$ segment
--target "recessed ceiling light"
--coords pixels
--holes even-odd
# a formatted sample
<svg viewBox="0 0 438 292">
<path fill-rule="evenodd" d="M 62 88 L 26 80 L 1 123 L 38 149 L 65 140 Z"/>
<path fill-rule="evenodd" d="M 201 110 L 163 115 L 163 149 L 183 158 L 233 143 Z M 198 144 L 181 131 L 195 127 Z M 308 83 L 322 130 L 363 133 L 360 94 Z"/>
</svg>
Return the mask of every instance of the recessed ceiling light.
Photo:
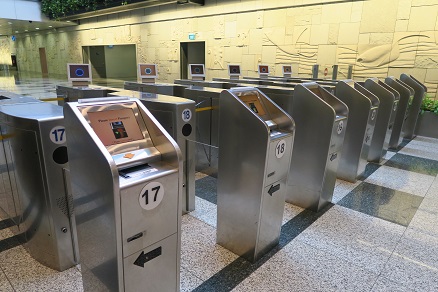
<svg viewBox="0 0 438 292">
<path fill-rule="evenodd" d="M 39 30 L 39 28 L 37 27 L 34 29 Z"/>
<path fill-rule="evenodd" d="M 12 24 L 12 22 L 8 22 L 8 24 Z"/>
<path fill-rule="evenodd" d="M 49 28 L 52 28 L 54 26 L 49 25 Z"/>
<path fill-rule="evenodd" d="M 67 20 L 66 22 L 72 22 L 68 20 Z"/>
<path fill-rule="evenodd" d="M 18 31 L 15 31 L 15 33 L 18 33 Z"/>
<path fill-rule="evenodd" d="M 28 32 L 27 28 L 25 31 L 26 32 Z"/>
</svg>

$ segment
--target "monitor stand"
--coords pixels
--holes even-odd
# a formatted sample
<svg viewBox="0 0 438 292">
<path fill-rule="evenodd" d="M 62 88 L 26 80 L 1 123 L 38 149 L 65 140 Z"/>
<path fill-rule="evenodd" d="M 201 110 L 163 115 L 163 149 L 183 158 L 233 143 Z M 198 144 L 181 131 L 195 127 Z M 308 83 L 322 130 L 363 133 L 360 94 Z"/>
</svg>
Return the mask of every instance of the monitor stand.
<svg viewBox="0 0 438 292">
<path fill-rule="evenodd" d="M 72 86 L 75 87 L 87 87 L 89 84 L 89 82 L 87 81 L 72 81 Z"/>
<path fill-rule="evenodd" d="M 144 83 L 155 83 L 155 78 L 141 78 L 141 82 Z"/>
</svg>

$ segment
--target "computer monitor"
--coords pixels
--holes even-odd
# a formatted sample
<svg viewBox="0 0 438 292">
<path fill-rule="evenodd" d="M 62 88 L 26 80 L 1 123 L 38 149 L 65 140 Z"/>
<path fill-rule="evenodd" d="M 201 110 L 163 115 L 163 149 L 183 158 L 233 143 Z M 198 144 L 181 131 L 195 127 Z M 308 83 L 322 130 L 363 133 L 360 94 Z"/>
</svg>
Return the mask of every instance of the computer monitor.
<svg viewBox="0 0 438 292">
<path fill-rule="evenodd" d="M 138 75 L 140 79 L 154 79 L 158 78 L 158 74 L 157 65 L 155 64 L 138 64 Z"/>
<path fill-rule="evenodd" d="M 260 76 L 265 76 L 269 75 L 269 66 L 267 65 L 258 65 L 258 71 Z"/>
<path fill-rule="evenodd" d="M 83 82 L 87 83 L 92 81 L 91 71 L 91 67 L 90 64 L 78 64 L 68 63 L 67 66 L 68 77 L 68 81 L 77 82 Z"/>
<path fill-rule="evenodd" d="M 282 68 L 282 72 L 283 76 L 288 76 L 289 78 L 292 74 L 292 66 L 290 65 L 283 65 Z"/>
<path fill-rule="evenodd" d="M 189 71 L 191 75 L 192 79 L 201 79 L 205 78 L 205 68 L 204 64 L 189 64 Z"/>
<path fill-rule="evenodd" d="M 237 77 L 241 75 L 240 66 L 241 65 L 234 65 L 228 64 L 228 72 L 229 76 L 233 77 Z"/>
</svg>

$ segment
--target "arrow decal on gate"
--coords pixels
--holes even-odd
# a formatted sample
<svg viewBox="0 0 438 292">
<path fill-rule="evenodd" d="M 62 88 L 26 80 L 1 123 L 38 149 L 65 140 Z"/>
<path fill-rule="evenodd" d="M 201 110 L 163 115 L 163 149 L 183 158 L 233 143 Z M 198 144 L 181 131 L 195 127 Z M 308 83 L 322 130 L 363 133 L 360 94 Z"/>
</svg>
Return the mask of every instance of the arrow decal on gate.
<svg viewBox="0 0 438 292">
<path fill-rule="evenodd" d="M 276 184 L 278 185 L 273 186 L 275 185 L 271 185 L 270 189 L 268 191 L 269 195 L 273 196 L 272 195 L 273 193 L 279 190 L 280 190 L 280 184 Z"/>
<path fill-rule="evenodd" d="M 149 261 L 161 255 L 162 253 L 162 248 L 161 246 L 145 254 L 143 251 L 141 253 L 135 261 L 134 264 L 140 267 L 144 268 L 144 264 Z"/>
</svg>

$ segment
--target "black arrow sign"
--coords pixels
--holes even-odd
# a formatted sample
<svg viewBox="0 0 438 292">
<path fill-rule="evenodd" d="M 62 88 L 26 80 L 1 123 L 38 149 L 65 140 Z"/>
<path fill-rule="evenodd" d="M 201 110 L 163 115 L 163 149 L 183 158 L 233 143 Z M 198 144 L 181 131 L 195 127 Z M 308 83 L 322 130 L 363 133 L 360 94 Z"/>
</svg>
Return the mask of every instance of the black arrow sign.
<svg viewBox="0 0 438 292">
<path fill-rule="evenodd" d="M 273 196 L 272 195 L 273 193 L 279 190 L 280 190 L 280 184 L 276 184 L 278 185 L 273 186 L 275 185 L 271 185 L 270 189 L 268 191 L 269 195 Z"/>
<path fill-rule="evenodd" d="M 162 248 L 161 246 L 145 254 L 143 251 L 141 253 L 135 261 L 134 264 L 140 267 L 144 268 L 144 264 L 149 261 L 161 255 L 162 253 Z"/>
</svg>

